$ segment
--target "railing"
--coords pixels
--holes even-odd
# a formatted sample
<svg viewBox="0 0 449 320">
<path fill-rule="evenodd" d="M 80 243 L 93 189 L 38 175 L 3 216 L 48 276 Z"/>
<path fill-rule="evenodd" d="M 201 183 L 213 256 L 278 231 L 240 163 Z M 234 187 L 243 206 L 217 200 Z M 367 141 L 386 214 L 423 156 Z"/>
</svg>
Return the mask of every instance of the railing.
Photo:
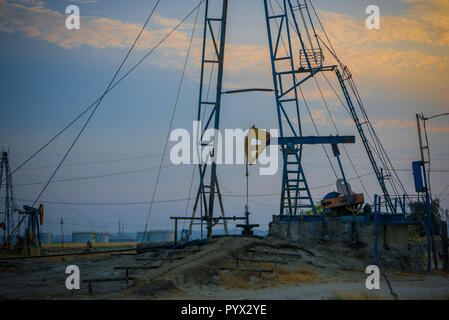
<svg viewBox="0 0 449 320">
<path fill-rule="evenodd" d="M 308 60 L 311 68 L 314 69 L 322 67 L 324 58 L 323 54 L 321 49 L 306 49 L 305 51 L 301 49 L 300 52 L 299 60 L 300 64 L 300 69 L 309 69 L 309 65 L 307 61 L 308 58 Z"/>
<path fill-rule="evenodd" d="M 405 195 L 399 196 L 390 196 L 391 201 L 393 205 L 393 213 L 390 208 L 390 207 L 385 200 L 385 197 L 380 195 L 375 194 L 374 197 L 373 211 L 379 214 L 383 214 L 396 215 L 403 214 L 407 215 L 411 212 L 406 210 L 409 209 L 409 202 L 413 199 L 417 199 L 420 197 L 416 196 Z"/>
</svg>

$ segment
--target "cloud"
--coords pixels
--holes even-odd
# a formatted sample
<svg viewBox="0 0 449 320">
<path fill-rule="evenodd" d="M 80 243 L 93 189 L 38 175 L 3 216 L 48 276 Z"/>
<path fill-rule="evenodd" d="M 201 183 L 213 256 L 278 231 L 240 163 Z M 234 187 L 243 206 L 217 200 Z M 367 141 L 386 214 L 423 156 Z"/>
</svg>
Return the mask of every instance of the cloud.
<svg viewBox="0 0 449 320">
<path fill-rule="evenodd" d="M 426 129 L 429 131 L 429 130 L 433 132 L 440 132 L 444 133 L 449 132 L 449 126 L 430 126 Z"/>
<path fill-rule="evenodd" d="M 319 11 L 339 55 L 343 61 L 349 61 L 351 72 L 359 78 L 391 83 L 400 93 L 415 90 L 427 90 L 423 95 L 443 102 L 449 95 L 445 85 L 449 72 L 449 56 L 447 52 L 449 44 L 449 6 L 447 0 L 403 0 L 410 4 L 411 8 L 400 16 L 381 15 L 381 30 L 373 31 L 367 30 L 363 21 L 347 15 L 323 11 Z M 65 30 L 65 14 L 44 7 L 43 1 L 29 0 L 0 0 L 0 32 L 21 33 L 28 37 L 43 40 L 67 49 L 81 48 L 87 46 L 98 48 L 122 48 L 130 46 L 141 27 L 136 24 L 104 17 L 81 17 L 81 30 Z M 225 61 L 225 69 L 232 73 L 250 72 L 254 75 L 263 71 L 270 78 L 269 57 L 268 48 L 264 45 L 239 45 L 227 42 Z M 152 61 L 161 67 L 178 68 L 182 66 L 190 38 L 193 25 L 186 23 L 165 41 Z M 146 50 L 153 46 L 180 21 L 156 14 L 151 24 L 151 31 L 145 31 L 137 45 L 137 49 Z M 201 39 L 195 38 L 193 42 L 191 56 L 196 67 L 200 64 L 201 54 Z M 322 99 L 318 91 L 308 91 L 305 96 L 309 99 Z M 332 92 L 323 92 L 326 97 L 332 96 Z M 202 24 L 197 24 L 198 31 Z"/>
<path fill-rule="evenodd" d="M 409 14 L 410 18 L 417 20 L 425 26 L 427 30 L 429 30 L 437 37 L 436 44 L 444 44 L 447 46 L 449 42 L 449 22 L 448 18 L 449 12 L 449 2 L 446 0 L 402 0 L 408 3 L 413 4 L 413 8 L 411 10 Z"/>
<path fill-rule="evenodd" d="M 12 33 L 16 32 L 21 33 L 29 37 L 43 40 L 67 49 L 74 49 L 89 46 L 96 48 L 118 48 L 129 47 L 142 27 L 139 25 L 103 17 L 97 17 L 81 16 L 81 30 L 66 30 L 65 25 L 66 14 L 45 8 L 42 1 L 26 0 L 0 0 L 0 31 Z M 266 48 L 262 46 L 246 45 L 237 45 L 231 43 L 227 45 L 225 68 L 229 71 L 240 71 L 246 69 L 256 69 L 269 63 L 269 55 Z M 167 60 L 166 62 L 158 60 L 157 65 L 168 67 L 179 67 L 182 63 L 182 59 L 186 54 L 193 24 L 183 23 L 176 32 L 171 35 L 159 48 L 166 57 L 178 58 L 179 61 Z M 175 27 L 180 21 L 176 19 L 163 17 L 156 13 L 153 18 L 152 31 L 144 31 L 136 47 L 137 49 L 146 50 L 152 47 Z M 200 65 L 202 39 L 194 39 L 192 46 L 192 56 L 195 63 Z"/>
<path fill-rule="evenodd" d="M 348 15 L 323 11 L 319 11 L 325 22 L 325 26 L 339 55 L 346 61 L 351 61 L 351 70 L 358 73 L 367 72 L 373 72 L 391 75 L 409 69 L 427 71 L 431 69 L 447 69 L 449 65 L 448 51 L 449 43 L 449 25 L 447 17 L 443 23 L 436 18 L 439 14 L 449 16 L 449 9 L 447 5 L 438 7 L 439 0 L 429 0 L 424 3 L 419 3 L 409 12 L 402 16 L 381 16 L 381 29 L 372 31 L 366 28 L 363 20 L 358 20 Z M 418 6 L 427 8 L 421 12 L 417 12 Z M 438 15 L 434 15 L 434 10 L 441 10 Z M 410 2 L 419 2 L 414 0 L 404 0 Z M 428 45 L 436 47 L 431 50 Z"/>
<path fill-rule="evenodd" d="M 449 18 L 449 0 L 403 0 L 411 5 L 406 11 L 396 16 L 388 15 L 381 10 L 381 30 L 367 30 L 364 19 L 357 19 L 352 16 L 325 11 L 319 12 L 326 29 L 339 57 L 343 62 L 348 64 L 349 68 L 356 78 L 373 88 L 367 93 L 373 95 L 379 94 L 375 91 L 382 84 L 384 94 L 389 91 L 392 98 L 401 99 L 415 97 L 414 103 L 431 103 L 442 109 L 449 97 L 447 86 L 449 79 Z"/>
<path fill-rule="evenodd" d="M 380 30 L 368 30 L 365 26 L 363 19 L 358 20 L 348 15 L 334 13 L 326 11 L 320 11 L 320 16 L 322 16 L 328 31 L 332 38 L 337 38 L 340 44 L 346 46 L 377 44 L 390 44 L 400 42 L 408 42 L 430 44 L 438 46 L 449 46 L 449 22 L 447 18 L 449 14 L 449 2 L 445 0 L 403 0 L 411 5 L 410 9 L 399 16 L 389 16 L 381 11 L 381 26 Z"/>
<path fill-rule="evenodd" d="M 41 1 L 26 0 L 14 1 L 0 0 L 0 30 L 11 32 L 17 32 L 25 34 L 27 37 L 40 39 L 60 46 L 67 49 L 74 48 L 79 48 L 83 46 L 89 46 L 97 48 L 118 47 L 129 47 L 141 28 L 139 25 L 102 17 L 89 17 L 81 16 L 81 30 L 66 30 L 65 25 L 66 15 L 62 13 L 44 7 Z M 159 17 L 154 18 L 160 29 L 153 31 L 145 31 L 136 47 L 140 49 L 147 49 L 156 43 L 155 42 L 169 32 L 169 29 L 164 26 L 170 22 Z M 181 45 L 187 41 L 186 33 L 180 32 L 172 35 L 168 41 L 168 46 L 172 49 L 179 49 Z"/>
<path fill-rule="evenodd" d="M 412 129 L 416 131 L 417 127 L 416 120 L 411 120 L 389 119 L 378 120 L 373 122 L 373 127 L 377 129 L 386 129 L 390 130 L 401 129 Z M 449 126 L 434 126 L 428 125 L 427 131 L 438 132 L 449 132 Z M 354 124 L 352 120 L 346 120 L 340 123 L 350 126 L 353 126 Z"/>
<path fill-rule="evenodd" d="M 75 2 L 83 4 L 94 3 L 96 3 L 100 0 L 72 0 L 70 1 Z"/>
<path fill-rule="evenodd" d="M 377 129 L 384 128 L 399 128 L 416 127 L 416 122 L 412 121 L 403 121 L 396 119 L 394 120 L 388 119 L 384 120 L 380 120 L 376 121 L 373 125 L 373 127 Z"/>
</svg>

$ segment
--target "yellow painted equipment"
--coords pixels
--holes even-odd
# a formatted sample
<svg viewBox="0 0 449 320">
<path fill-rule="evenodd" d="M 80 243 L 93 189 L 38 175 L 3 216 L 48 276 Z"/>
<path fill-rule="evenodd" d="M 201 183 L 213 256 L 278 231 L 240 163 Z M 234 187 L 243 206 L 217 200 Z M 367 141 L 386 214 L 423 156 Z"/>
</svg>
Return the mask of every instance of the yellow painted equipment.
<svg viewBox="0 0 449 320">
<path fill-rule="evenodd" d="M 39 219 L 40 225 L 43 225 L 43 219 L 44 211 L 44 207 L 42 203 L 39 207 Z"/>
<path fill-rule="evenodd" d="M 250 165 L 254 164 L 254 163 L 261 153 L 264 151 L 270 140 L 270 134 L 268 131 L 256 128 L 254 125 L 250 129 L 245 139 L 245 154 L 247 159 L 247 163 Z M 253 142 L 255 139 L 257 143 L 253 144 Z"/>
<path fill-rule="evenodd" d="M 362 194 L 352 194 L 352 201 L 350 201 L 349 196 L 345 196 L 347 195 L 336 197 L 337 198 L 326 199 L 322 201 L 323 208 L 328 209 L 333 209 L 341 207 L 345 207 L 348 210 L 352 212 L 356 212 L 361 209 L 361 208 L 364 203 L 364 195 Z"/>
</svg>

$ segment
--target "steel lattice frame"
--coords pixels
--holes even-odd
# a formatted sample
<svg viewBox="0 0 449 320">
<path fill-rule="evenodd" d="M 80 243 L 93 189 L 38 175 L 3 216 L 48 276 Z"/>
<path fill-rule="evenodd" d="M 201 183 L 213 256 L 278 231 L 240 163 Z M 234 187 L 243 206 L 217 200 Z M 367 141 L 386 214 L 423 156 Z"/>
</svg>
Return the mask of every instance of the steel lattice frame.
<svg viewBox="0 0 449 320">
<path fill-rule="evenodd" d="M 3 241 L 9 241 L 11 236 L 11 231 L 15 224 L 14 217 L 14 212 L 16 208 L 13 189 L 12 178 L 8 157 L 8 153 L 3 150 L 2 153 L 2 157 L 0 167 L 0 181 L 3 181 L 3 173 L 5 173 L 5 192 L 6 194 L 4 200 L 5 200 L 4 213 L 3 211 L 4 217 L 5 228 L 3 237 Z M 2 186 L 0 184 L 0 192 Z"/>
<path fill-rule="evenodd" d="M 205 7 L 205 13 L 202 54 L 199 99 L 197 120 L 201 123 L 203 113 L 207 120 L 201 129 L 201 132 L 193 133 L 197 135 L 195 141 L 198 147 L 198 152 L 197 157 L 200 162 L 199 167 L 200 182 L 193 210 L 192 218 L 194 218 L 199 204 L 202 204 L 204 211 L 203 216 L 207 223 L 207 237 L 210 238 L 212 234 L 212 227 L 217 221 L 214 217 L 214 213 L 215 197 L 217 196 L 219 201 L 222 218 L 224 218 L 224 210 L 217 177 L 217 166 L 214 160 L 215 152 L 217 148 L 217 138 L 216 133 L 213 138 L 212 146 L 208 143 L 203 143 L 203 139 L 205 131 L 211 128 L 219 131 L 223 75 L 223 67 L 225 48 L 227 15 L 228 7 L 228 0 L 222 0 L 221 17 L 211 17 L 210 8 L 210 1 L 206 0 Z M 211 101 L 208 96 L 208 90 L 205 90 L 207 84 L 207 78 L 210 70 L 212 80 L 213 69 L 216 65 L 218 67 L 215 79 L 215 99 Z M 205 148 L 210 148 L 210 165 L 206 162 L 201 162 L 201 157 Z M 226 220 L 223 219 L 224 227 L 227 235 L 227 229 Z M 192 225 L 194 220 L 190 220 Z M 208 173 L 208 166 L 210 169 Z"/>
</svg>

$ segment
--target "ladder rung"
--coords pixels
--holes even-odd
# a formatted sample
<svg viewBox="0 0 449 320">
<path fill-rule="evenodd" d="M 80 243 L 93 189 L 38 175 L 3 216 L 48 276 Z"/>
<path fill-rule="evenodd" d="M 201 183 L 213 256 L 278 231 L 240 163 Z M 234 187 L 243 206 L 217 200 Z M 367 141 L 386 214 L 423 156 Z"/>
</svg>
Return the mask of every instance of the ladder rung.
<svg viewBox="0 0 449 320">
<path fill-rule="evenodd" d="M 205 63 L 219 63 L 219 61 L 215 60 L 204 60 Z"/>
<path fill-rule="evenodd" d="M 222 19 L 220 18 L 207 18 L 208 21 L 222 21 Z"/>
<path fill-rule="evenodd" d="M 216 102 L 201 102 L 201 104 L 210 105 L 216 105 Z"/>
<path fill-rule="evenodd" d="M 289 56 L 285 56 L 287 57 L 274 58 L 275 61 L 277 61 L 291 59 L 291 57 Z"/>
<path fill-rule="evenodd" d="M 295 71 L 285 71 L 281 72 L 279 72 L 275 75 L 286 75 L 295 73 Z"/>
<path fill-rule="evenodd" d="M 312 206 L 310 205 L 284 205 L 284 208 L 312 208 Z"/>
<path fill-rule="evenodd" d="M 300 4 L 296 5 L 292 5 L 292 9 L 295 11 L 295 10 L 297 11 L 301 9 L 303 9 L 307 7 L 306 4 Z"/>
<path fill-rule="evenodd" d="M 279 100 L 280 103 L 283 103 L 296 101 L 296 99 L 292 98 L 289 99 Z"/>
<path fill-rule="evenodd" d="M 285 17 L 285 15 L 277 15 L 273 16 L 268 16 L 268 19 L 273 19 Z"/>
<path fill-rule="evenodd" d="M 286 200 L 290 199 L 291 201 L 296 200 L 309 200 L 309 197 L 305 196 L 301 196 L 299 197 L 295 197 L 287 198 Z"/>
</svg>

